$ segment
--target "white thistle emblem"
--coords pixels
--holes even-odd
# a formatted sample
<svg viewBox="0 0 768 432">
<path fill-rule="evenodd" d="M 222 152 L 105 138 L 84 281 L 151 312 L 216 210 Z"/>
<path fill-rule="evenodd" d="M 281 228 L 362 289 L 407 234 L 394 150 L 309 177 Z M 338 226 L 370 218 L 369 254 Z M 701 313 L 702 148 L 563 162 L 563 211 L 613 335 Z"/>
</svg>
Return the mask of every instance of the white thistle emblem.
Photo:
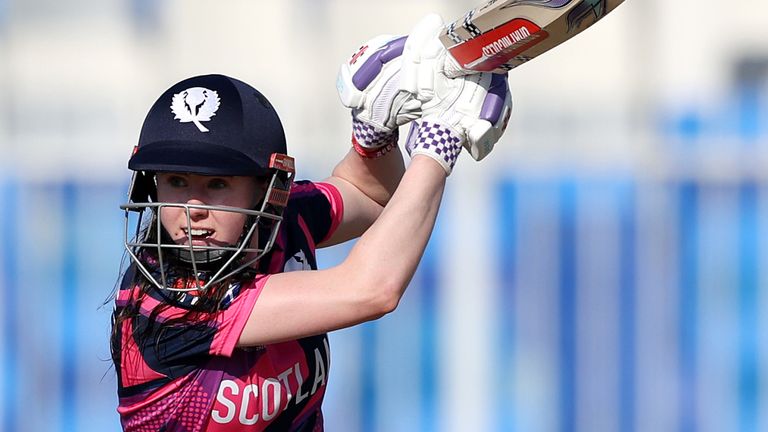
<svg viewBox="0 0 768 432">
<path fill-rule="evenodd" d="M 201 132 L 210 132 L 207 128 L 200 123 L 204 121 L 210 121 L 220 106 L 220 100 L 216 91 L 200 87 L 193 87 L 174 95 L 172 99 L 171 109 L 175 115 L 174 119 L 178 119 L 181 123 L 193 122 Z"/>
</svg>

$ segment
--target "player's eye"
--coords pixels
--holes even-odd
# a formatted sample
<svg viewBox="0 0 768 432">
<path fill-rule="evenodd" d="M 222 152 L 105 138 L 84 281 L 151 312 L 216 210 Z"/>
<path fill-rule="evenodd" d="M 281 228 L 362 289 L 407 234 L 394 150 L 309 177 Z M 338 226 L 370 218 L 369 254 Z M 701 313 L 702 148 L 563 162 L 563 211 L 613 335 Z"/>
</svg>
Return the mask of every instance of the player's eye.
<svg viewBox="0 0 768 432">
<path fill-rule="evenodd" d="M 220 190 L 225 189 L 227 188 L 229 184 L 226 180 L 219 178 L 213 178 L 215 179 L 211 179 L 208 183 L 208 188 L 215 190 Z"/>
<path fill-rule="evenodd" d="M 187 182 L 185 178 L 181 176 L 172 175 L 167 178 L 166 182 L 171 186 L 176 188 L 185 187 L 187 186 Z"/>
</svg>

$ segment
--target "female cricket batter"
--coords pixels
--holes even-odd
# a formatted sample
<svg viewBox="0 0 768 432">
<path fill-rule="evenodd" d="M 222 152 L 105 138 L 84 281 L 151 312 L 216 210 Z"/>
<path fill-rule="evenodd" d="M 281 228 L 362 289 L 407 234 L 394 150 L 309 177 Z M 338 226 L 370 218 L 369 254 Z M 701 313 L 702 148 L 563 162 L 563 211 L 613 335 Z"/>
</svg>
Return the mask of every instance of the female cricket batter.
<svg viewBox="0 0 768 432">
<path fill-rule="evenodd" d="M 151 106 L 129 166 L 133 173 L 125 220 L 139 219 L 131 239 L 126 226 L 126 248 L 131 260 L 116 296 L 111 345 L 118 378 L 119 414 L 125 431 L 323 431 L 321 405 L 329 374 L 328 332 L 378 318 L 395 309 L 416 268 L 432 230 L 447 177 L 463 145 L 483 157 L 502 134 L 512 104 L 504 77 L 484 74 L 448 80 L 442 73 L 449 59 L 433 47 L 441 24 L 437 18 L 423 21 L 408 38 L 379 37 L 369 42 L 341 68 L 339 86 L 343 101 L 353 112 L 353 148 L 323 182 L 293 181 L 293 160 L 287 154 L 282 125 L 271 103 L 256 88 L 223 75 L 196 76 L 173 85 Z M 318 271 L 314 250 L 361 236 L 341 265 Z M 406 146 L 412 159 L 406 171 L 397 144 L 397 127 L 415 119 Z M 405 81 L 419 84 L 407 90 L 402 86 Z M 429 84 L 418 81 L 430 75 Z"/>
</svg>

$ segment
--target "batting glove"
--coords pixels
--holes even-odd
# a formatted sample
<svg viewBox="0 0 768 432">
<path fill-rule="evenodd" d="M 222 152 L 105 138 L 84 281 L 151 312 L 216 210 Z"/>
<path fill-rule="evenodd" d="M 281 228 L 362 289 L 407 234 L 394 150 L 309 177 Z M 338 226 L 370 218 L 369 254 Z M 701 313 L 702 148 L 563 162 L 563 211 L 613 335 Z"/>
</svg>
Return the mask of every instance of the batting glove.
<svg viewBox="0 0 768 432">
<path fill-rule="evenodd" d="M 350 60 L 342 65 L 336 84 L 343 104 L 352 109 L 354 121 L 353 143 L 360 154 L 377 156 L 393 146 L 397 139 L 391 135 L 400 126 L 418 118 L 428 118 L 449 128 L 458 136 L 473 158 L 479 161 L 488 155 L 505 130 L 512 108 L 512 102 L 505 74 L 496 76 L 489 73 L 466 75 L 438 40 L 444 25 L 441 17 L 432 13 L 420 21 L 407 37 L 379 36 L 366 43 Z"/>
<path fill-rule="evenodd" d="M 508 85 L 506 74 L 478 73 L 470 75 L 462 75 L 458 65 L 438 39 L 444 25 L 441 17 L 433 14 L 424 18 L 416 27 L 409 37 L 404 48 L 400 77 L 400 88 L 414 95 L 416 99 L 422 102 L 420 108 L 422 120 L 434 124 L 438 124 L 460 138 L 461 143 L 475 160 L 481 160 L 488 155 L 505 131 L 512 109 L 512 100 Z"/>
<path fill-rule="evenodd" d="M 438 160 L 449 176 L 464 145 L 477 161 L 489 153 L 503 132 L 511 109 L 511 101 L 506 83 L 506 75 L 484 73 L 451 79 L 448 89 L 438 88 L 438 94 L 443 91 L 450 93 L 450 98 L 435 97 L 436 104 L 424 108 L 424 117 L 413 122 L 405 148 L 411 156 L 415 154 L 424 154 Z"/>
</svg>

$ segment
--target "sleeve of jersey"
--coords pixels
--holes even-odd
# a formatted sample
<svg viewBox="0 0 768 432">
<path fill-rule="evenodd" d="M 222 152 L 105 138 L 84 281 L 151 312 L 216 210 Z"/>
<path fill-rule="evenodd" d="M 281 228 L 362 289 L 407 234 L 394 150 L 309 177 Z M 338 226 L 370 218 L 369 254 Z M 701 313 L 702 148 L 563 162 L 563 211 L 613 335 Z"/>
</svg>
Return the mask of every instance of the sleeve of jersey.
<svg viewBox="0 0 768 432">
<path fill-rule="evenodd" d="M 155 315 L 158 321 L 174 320 L 185 316 L 189 311 L 176 307 L 161 308 L 161 312 L 154 312 L 155 308 L 161 307 L 156 299 L 148 298 L 141 303 L 142 314 L 136 322 L 137 335 L 147 335 L 137 342 L 137 347 L 141 350 L 144 361 L 157 371 L 168 371 L 193 365 L 210 356 L 231 356 L 237 344 L 255 304 L 268 278 L 265 274 L 247 284 L 227 308 L 214 314 L 200 314 L 191 319 L 187 317 L 185 322 L 166 326 L 152 325 L 147 318 L 151 315 Z"/>
<path fill-rule="evenodd" d="M 335 232 L 342 220 L 344 208 L 342 196 L 336 187 L 332 184 L 319 182 L 299 181 L 294 184 L 291 193 L 291 198 L 298 210 L 298 214 L 304 227 L 315 244 L 325 241 Z"/>
<path fill-rule="evenodd" d="M 259 277 L 246 289 L 238 295 L 228 308 L 217 315 L 216 320 L 216 332 L 210 347 L 210 355 L 231 356 L 237 344 L 259 296 L 269 277 L 267 274 Z"/>
</svg>

